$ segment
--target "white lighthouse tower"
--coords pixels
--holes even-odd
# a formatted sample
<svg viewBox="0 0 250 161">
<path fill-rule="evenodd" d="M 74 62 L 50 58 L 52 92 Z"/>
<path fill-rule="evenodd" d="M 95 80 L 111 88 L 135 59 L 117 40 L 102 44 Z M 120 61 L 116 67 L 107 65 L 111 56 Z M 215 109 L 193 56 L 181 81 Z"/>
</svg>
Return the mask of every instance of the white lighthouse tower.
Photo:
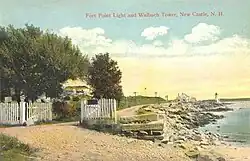
<svg viewBox="0 0 250 161">
<path fill-rule="evenodd" d="M 216 91 L 215 95 L 215 99 L 217 103 L 221 103 L 219 101 L 218 94 Z"/>
</svg>

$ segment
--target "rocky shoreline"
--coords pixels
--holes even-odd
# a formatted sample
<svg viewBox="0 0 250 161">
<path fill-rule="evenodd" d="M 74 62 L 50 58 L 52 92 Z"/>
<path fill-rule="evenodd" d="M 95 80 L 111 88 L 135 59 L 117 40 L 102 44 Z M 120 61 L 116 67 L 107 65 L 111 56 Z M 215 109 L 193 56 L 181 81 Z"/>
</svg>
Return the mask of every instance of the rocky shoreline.
<svg viewBox="0 0 250 161">
<path fill-rule="evenodd" d="M 219 119 L 225 118 L 221 115 L 214 114 L 211 112 L 220 112 L 234 110 L 227 107 L 228 103 L 218 103 L 214 101 L 198 101 L 194 100 L 190 101 L 184 98 L 178 99 L 164 104 L 144 106 L 143 109 L 149 112 L 154 112 L 163 115 L 164 117 L 163 121 L 165 126 L 164 131 L 163 139 L 157 143 L 161 146 L 168 145 L 173 145 L 176 147 L 182 148 L 185 152 L 188 157 L 194 158 L 201 161 L 201 152 L 204 152 L 209 146 L 213 146 L 226 145 L 224 139 L 227 136 L 221 136 L 220 134 L 207 131 L 200 131 L 199 128 L 208 124 L 215 123 Z M 215 157 L 215 159 L 210 158 L 215 154 L 206 154 L 207 160 L 220 160 L 224 160 L 222 156 Z"/>
<path fill-rule="evenodd" d="M 166 103 L 161 104 L 147 105 L 140 107 L 140 112 L 144 111 L 146 115 L 138 115 L 124 119 L 125 120 L 120 119 L 120 123 L 116 128 L 111 127 L 111 129 L 119 129 L 116 134 L 133 138 L 147 140 L 151 140 L 159 146 L 164 147 L 168 146 L 172 146 L 181 149 L 189 157 L 198 161 L 225 161 L 224 157 L 209 150 L 212 146 L 222 146 L 230 144 L 226 142 L 227 136 L 222 136 L 218 133 L 214 133 L 207 131 L 201 131 L 199 128 L 208 124 L 215 123 L 219 119 L 225 118 L 224 116 L 219 114 L 214 114 L 217 112 L 224 112 L 233 110 L 232 108 L 226 107 L 231 103 L 219 103 L 215 101 L 199 101 L 184 94 L 177 97 L 177 99 Z M 99 130 L 104 127 L 99 127 L 95 128 Z M 154 126 L 147 126 L 152 124 Z M 122 125 L 123 128 L 118 127 Z M 108 127 L 103 129 L 109 129 Z"/>
</svg>

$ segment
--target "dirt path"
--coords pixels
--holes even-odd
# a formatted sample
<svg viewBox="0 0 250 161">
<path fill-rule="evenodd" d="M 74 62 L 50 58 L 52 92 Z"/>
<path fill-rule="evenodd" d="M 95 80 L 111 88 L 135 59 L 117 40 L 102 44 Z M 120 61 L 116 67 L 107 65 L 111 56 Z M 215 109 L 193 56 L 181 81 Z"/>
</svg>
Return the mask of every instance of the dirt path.
<svg viewBox="0 0 250 161">
<path fill-rule="evenodd" d="M 120 116 L 131 116 L 136 115 L 136 111 L 141 107 L 146 105 L 136 105 L 138 106 L 134 106 L 127 108 L 117 111 L 117 115 Z"/>
<path fill-rule="evenodd" d="M 115 161 L 119 160 L 128 161 L 135 161 L 139 160 L 148 161 L 154 160 L 161 161 L 171 160 L 172 161 L 188 161 L 189 159 L 185 157 L 183 153 L 178 151 L 172 147 L 160 147 L 150 142 L 143 141 L 101 133 L 77 127 L 71 124 L 58 124 L 56 125 L 44 125 L 29 127 L 24 127 L 2 128 L 0 130 L 2 132 L 12 136 L 15 136 L 23 142 L 28 143 L 37 148 L 40 148 L 41 150 L 38 154 L 42 157 L 37 160 L 54 161 L 82 161 L 80 160 L 89 161 Z"/>
</svg>

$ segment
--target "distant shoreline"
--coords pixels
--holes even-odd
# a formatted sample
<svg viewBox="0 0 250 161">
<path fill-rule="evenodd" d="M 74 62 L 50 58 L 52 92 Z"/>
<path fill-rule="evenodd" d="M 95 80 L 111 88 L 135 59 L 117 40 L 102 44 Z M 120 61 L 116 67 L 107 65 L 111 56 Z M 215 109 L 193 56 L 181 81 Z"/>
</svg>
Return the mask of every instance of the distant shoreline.
<svg viewBox="0 0 250 161">
<path fill-rule="evenodd" d="M 250 98 L 220 98 L 222 99 L 218 99 L 222 102 L 228 102 L 233 101 L 231 102 L 244 101 L 250 101 Z M 211 101 L 215 99 L 207 99 L 209 100 L 204 100 L 207 101 Z"/>
</svg>

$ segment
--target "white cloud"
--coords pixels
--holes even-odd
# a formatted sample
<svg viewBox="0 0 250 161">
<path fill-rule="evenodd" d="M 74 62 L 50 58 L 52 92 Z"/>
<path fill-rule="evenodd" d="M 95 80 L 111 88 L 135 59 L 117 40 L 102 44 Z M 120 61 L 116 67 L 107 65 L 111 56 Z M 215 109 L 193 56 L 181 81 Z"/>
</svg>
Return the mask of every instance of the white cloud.
<svg viewBox="0 0 250 161">
<path fill-rule="evenodd" d="M 217 40 L 219 39 L 218 35 L 219 36 L 221 32 L 221 29 L 217 26 L 213 25 L 209 25 L 205 23 L 199 23 L 197 26 L 193 27 L 192 32 L 184 37 L 185 40 L 190 43 L 200 43 L 206 41 L 212 42 Z"/>
<path fill-rule="evenodd" d="M 199 46 L 194 48 L 193 51 L 194 54 L 199 54 L 199 53 L 208 55 L 209 54 L 231 54 L 240 53 L 238 54 L 250 53 L 250 40 L 242 37 L 238 35 L 234 35 L 231 37 L 225 38 L 215 43 L 205 46 Z"/>
<path fill-rule="evenodd" d="M 105 48 L 105 51 L 102 52 L 108 52 L 115 56 L 153 56 L 158 56 L 163 55 L 167 53 L 167 49 L 163 47 L 159 46 L 155 46 L 154 44 L 147 44 L 139 45 L 132 41 L 123 40 L 121 41 L 114 41 L 110 47 Z"/>
<path fill-rule="evenodd" d="M 156 37 L 166 35 L 168 32 L 169 28 L 164 26 L 159 26 L 161 27 L 151 27 L 144 29 L 142 33 L 141 32 L 141 36 L 145 37 L 147 41 L 148 40 L 154 40 Z"/>
<path fill-rule="evenodd" d="M 62 36 L 67 36 L 71 38 L 73 43 L 77 44 L 84 47 L 97 46 L 109 46 L 112 41 L 112 40 L 107 38 L 104 36 L 105 32 L 102 28 L 85 29 L 80 27 L 66 27 L 64 28 L 63 28 L 59 31 Z"/>
<path fill-rule="evenodd" d="M 72 38 L 73 42 L 79 46 L 83 53 L 89 54 L 90 56 L 94 54 L 101 53 L 109 52 L 115 57 L 121 57 L 128 56 L 126 57 L 141 56 L 139 57 L 146 56 L 154 57 L 163 56 L 177 56 L 200 55 L 219 54 L 242 53 L 250 53 L 250 40 L 246 38 L 236 35 L 219 40 L 218 39 L 220 29 L 216 26 L 201 23 L 196 26 L 192 29 L 192 34 L 187 35 L 182 39 L 178 39 L 172 40 L 168 43 L 158 40 L 154 40 L 153 42 L 145 44 L 138 44 L 131 40 L 112 40 L 106 37 L 103 29 L 101 28 L 86 29 L 79 27 L 66 27 L 60 30 L 60 35 L 68 36 Z M 163 34 L 165 32 L 156 32 L 150 35 L 147 27 L 144 31 L 144 35 L 148 35 L 147 39 L 150 37 L 154 39 L 159 33 Z M 194 42 L 209 41 L 210 39 L 211 43 L 206 45 L 199 44 L 193 45 Z"/>
<path fill-rule="evenodd" d="M 184 55 L 188 54 L 188 50 L 189 52 L 190 45 L 188 45 L 188 44 L 183 41 L 185 40 L 172 40 L 172 42 L 170 42 L 168 49 L 167 48 L 168 54 L 175 55 Z"/>
<path fill-rule="evenodd" d="M 158 40 L 155 40 L 153 43 L 154 46 L 163 46 L 163 45 L 162 41 Z"/>
</svg>

